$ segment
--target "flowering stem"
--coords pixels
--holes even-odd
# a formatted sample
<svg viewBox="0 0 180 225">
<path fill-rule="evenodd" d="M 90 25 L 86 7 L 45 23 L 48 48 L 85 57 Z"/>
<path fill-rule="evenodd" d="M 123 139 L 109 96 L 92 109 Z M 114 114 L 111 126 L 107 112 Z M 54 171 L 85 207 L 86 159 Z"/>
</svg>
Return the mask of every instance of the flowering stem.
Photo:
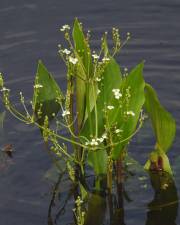
<svg viewBox="0 0 180 225">
<path fill-rule="evenodd" d="M 86 85 L 86 104 L 88 116 L 90 131 L 90 133 L 93 134 L 92 123 L 91 113 L 90 108 L 90 103 L 89 99 L 90 95 L 89 97 L 90 93 L 89 88 L 89 82 L 87 82 Z"/>
<path fill-rule="evenodd" d="M 95 88 L 95 84 L 92 84 L 93 94 L 94 102 L 95 116 L 95 133 L 96 139 L 98 136 L 98 120 L 97 105 L 96 101 Z"/>
</svg>

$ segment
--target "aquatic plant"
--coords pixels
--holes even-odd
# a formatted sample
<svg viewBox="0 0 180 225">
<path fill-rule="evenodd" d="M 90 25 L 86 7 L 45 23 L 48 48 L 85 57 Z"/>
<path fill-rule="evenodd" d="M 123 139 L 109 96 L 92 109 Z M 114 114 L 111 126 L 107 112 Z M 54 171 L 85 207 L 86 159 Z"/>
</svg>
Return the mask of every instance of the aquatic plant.
<svg viewBox="0 0 180 225">
<path fill-rule="evenodd" d="M 168 158 L 166 154 L 172 144 L 175 134 L 175 122 L 173 118 L 163 107 L 159 101 L 155 91 L 150 84 L 146 83 L 143 77 L 143 73 L 144 61 L 139 64 L 129 72 L 127 69 L 122 70 L 116 61 L 115 56 L 130 39 L 130 33 L 127 33 L 126 40 L 122 40 L 118 29 L 112 28 L 112 36 L 113 48 L 108 48 L 107 33 L 102 36 L 100 49 L 96 51 L 92 51 L 90 44 L 91 36 L 89 31 L 85 34 L 81 23 L 75 18 L 72 35 L 70 25 L 65 25 L 60 29 L 63 33 L 68 47 L 59 46 L 58 52 L 67 67 L 67 86 L 66 93 L 63 93 L 55 80 L 41 61 L 39 61 L 35 79 L 33 100 L 31 102 L 32 112 L 28 111 L 22 92 L 20 92 L 20 100 L 25 112 L 16 109 L 10 99 L 10 91 L 4 84 L 3 75 L 0 76 L 0 83 L 3 103 L 8 111 L 21 121 L 27 124 L 33 124 L 40 128 L 44 140 L 57 159 L 63 159 L 69 172 L 70 178 L 74 181 L 77 177 L 77 170 L 81 170 L 81 175 L 85 174 L 85 167 L 87 164 L 92 167 L 96 175 L 104 174 L 107 175 L 107 187 L 111 191 L 112 184 L 112 176 L 114 168 L 117 176 L 121 175 L 119 172 L 124 157 L 127 153 L 128 145 L 135 134 L 140 130 L 147 115 L 150 119 L 156 140 L 155 147 L 145 165 L 145 169 L 157 171 L 161 170 L 172 174 Z M 68 135 L 63 135 L 62 130 L 68 131 Z M 69 142 L 73 146 L 69 149 Z"/>
</svg>

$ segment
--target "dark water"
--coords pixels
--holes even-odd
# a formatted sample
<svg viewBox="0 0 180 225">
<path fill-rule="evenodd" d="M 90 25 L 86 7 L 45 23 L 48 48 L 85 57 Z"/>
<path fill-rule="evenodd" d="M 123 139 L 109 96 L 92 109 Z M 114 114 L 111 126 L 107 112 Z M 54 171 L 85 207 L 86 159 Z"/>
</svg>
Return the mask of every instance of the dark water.
<svg viewBox="0 0 180 225">
<path fill-rule="evenodd" d="M 44 61 L 48 68 L 55 76 L 60 84 L 65 88 L 65 69 L 63 63 L 57 58 L 57 44 L 63 42 L 63 36 L 57 31 L 62 24 L 72 24 L 73 18 L 77 16 L 83 23 L 86 28 L 93 30 L 92 46 L 97 48 L 100 37 L 105 30 L 110 30 L 112 26 L 119 27 L 124 37 L 128 31 L 132 33 L 132 40 L 123 50 L 118 59 L 122 66 L 131 67 L 144 59 L 146 60 L 144 75 L 146 80 L 155 87 L 162 102 L 177 120 L 177 133 L 175 142 L 169 154 L 175 173 L 175 183 L 180 197 L 180 157 L 179 153 L 180 135 L 180 121 L 179 117 L 180 107 L 180 35 L 180 0 L 129 0 L 123 1 L 113 0 L 78 0 L 74 1 L 70 0 L 35 0 L 18 0 L 14 1 L 6 0 L 0 0 L 0 71 L 4 73 L 7 84 L 12 90 L 12 100 L 18 105 L 18 94 L 21 89 L 29 102 L 32 95 L 32 86 L 38 58 Z M 52 189 L 51 185 L 44 177 L 45 172 L 51 167 L 51 162 L 45 150 L 38 130 L 17 121 L 8 114 L 5 122 L 4 129 L 0 139 L 0 146 L 9 143 L 13 144 L 15 151 L 13 160 L 8 160 L 6 167 L 0 171 L 0 225 L 46 225 L 48 208 L 51 197 L 50 190 Z M 151 212 L 148 213 L 147 204 L 154 198 L 154 192 L 149 183 L 147 188 L 131 185 L 130 194 L 133 201 L 129 203 L 125 202 L 124 220 L 126 225 L 145 224 L 156 225 L 158 215 L 151 221 L 147 223 L 147 218 L 151 217 Z M 153 140 L 149 134 L 142 133 L 132 142 L 131 149 L 132 155 L 142 163 L 146 160 L 148 150 L 152 150 Z M 60 218 L 59 224 L 68 224 L 70 220 L 67 213 L 63 222 Z M 180 211 L 178 216 L 173 219 L 177 222 L 167 224 L 180 224 Z M 132 153 L 135 149 L 136 154 Z"/>
</svg>

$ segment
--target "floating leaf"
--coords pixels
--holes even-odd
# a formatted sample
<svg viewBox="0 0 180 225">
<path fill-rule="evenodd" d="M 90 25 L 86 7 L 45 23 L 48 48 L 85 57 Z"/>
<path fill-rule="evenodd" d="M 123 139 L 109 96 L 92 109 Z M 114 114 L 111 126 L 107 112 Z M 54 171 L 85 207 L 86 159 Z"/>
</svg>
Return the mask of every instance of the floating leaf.
<svg viewBox="0 0 180 225">
<path fill-rule="evenodd" d="M 34 111 L 38 120 L 39 124 L 43 124 L 45 116 L 48 116 L 49 120 L 53 119 L 58 112 L 60 108 L 60 104 L 59 102 L 63 100 L 63 96 L 61 91 L 58 85 L 51 74 L 48 71 L 41 61 L 39 61 L 35 81 L 34 92 L 33 99 L 33 103 Z"/>
<path fill-rule="evenodd" d="M 146 84 L 145 91 L 145 97 L 146 99 L 145 104 L 145 108 L 151 120 L 153 128 L 156 138 L 157 142 L 156 147 L 166 152 L 170 147 L 174 139 L 176 130 L 176 126 L 175 121 L 168 111 L 166 111 L 160 103 L 156 94 L 155 90 L 148 84 Z"/>
</svg>

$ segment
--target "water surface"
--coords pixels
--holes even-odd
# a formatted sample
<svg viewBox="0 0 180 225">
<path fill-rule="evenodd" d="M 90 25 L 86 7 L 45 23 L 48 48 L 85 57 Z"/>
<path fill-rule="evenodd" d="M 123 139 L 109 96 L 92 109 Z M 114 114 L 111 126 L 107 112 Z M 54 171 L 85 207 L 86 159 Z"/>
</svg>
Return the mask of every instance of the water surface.
<svg viewBox="0 0 180 225">
<path fill-rule="evenodd" d="M 4 73 L 7 84 L 12 90 L 12 100 L 18 105 L 18 94 L 21 89 L 29 102 L 32 95 L 32 87 L 38 59 L 42 59 L 64 89 L 65 85 L 65 67 L 57 56 L 57 45 L 63 41 L 63 37 L 58 31 L 60 26 L 64 24 L 72 24 L 73 18 L 77 16 L 83 23 L 86 28 L 92 30 L 92 46 L 97 49 L 100 38 L 104 31 L 109 31 L 114 26 L 119 27 L 124 37 L 128 31 L 132 33 L 132 41 L 123 49 L 121 54 L 117 59 L 121 66 L 131 68 L 142 60 L 146 60 L 144 73 L 145 79 L 155 87 L 162 102 L 173 115 L 177 122 L 177 133 L 175 142 L 169 154 L 175 173 L 175 182 L 178 193 L 180 196 L 180 158 L 179 154 L 180 134 L 180 121 L 179 117 L 180 107 L 179 97 L 180 93 L 180 31 L 179 27 L 180 21 L 180 2 L 176 0 L 128 0 L 124 1 L 114 0 L 93 0 L 89 1 L 81 0 L 74 1 L 70 0 L 63 1 L 55 0 L 36 1 L 20 0 L 13 1 L 7 0 L 0 0 L 0 71 Z M 11 143 L 15 149 L 15 153 L 13 159 L 7 162 L 7 167 L 0 172 L 0 225 L 42 225 L 47 224 L 48 207 L 51 197 L 51 184 L 44 179 L 44 174 L 51 166 L 51 162 L 46 152 L 38 130 L 30 126 L 26 126 L 7 114 L 4 126 L 4 130 L 0 140 L 0 145 Z M 130 190 L 133 199 L 131 203 L 125 202 L 125 212 L 124 217 L 126 225 L 145 224 L 149 214 L 146 206 L 154 198 L 154 192 L 149 182 L 147 189 L 140 191 L 138 186 L 132 186 Z M 143 164 L 147 157 L 147 152 L 153 148 L 153 139 L 149 132 L 145 135 L 143 131 L 132 143 L 130 150 L 133 156 Z M 70 223 L 71 217 L 67 214 L 64 220 L 58 223 L 63 225 Z M 180 224 L 180 214 L 176 219 L 176 225 Z"/>
</svg>

